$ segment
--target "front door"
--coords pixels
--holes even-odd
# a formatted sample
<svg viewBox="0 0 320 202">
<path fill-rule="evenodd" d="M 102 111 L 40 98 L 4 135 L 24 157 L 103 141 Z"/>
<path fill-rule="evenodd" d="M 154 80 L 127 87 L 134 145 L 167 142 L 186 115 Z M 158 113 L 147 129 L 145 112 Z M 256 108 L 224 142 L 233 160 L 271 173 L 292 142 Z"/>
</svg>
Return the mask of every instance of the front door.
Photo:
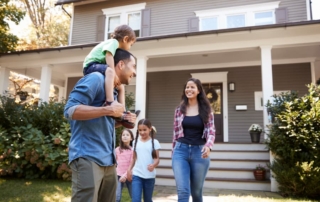
<svg viewBox="0 0 320 202">
<path fill-rule="evenodd" d="M 223 105 L 222 83 L 204 83 L 203 86 L 210 103 L 213 111 L 214 111 L 214 120 L 215 124 L 216 134 L 215 142 L 223 142 L 223 108 L 222 103 Z"/>
</svg>

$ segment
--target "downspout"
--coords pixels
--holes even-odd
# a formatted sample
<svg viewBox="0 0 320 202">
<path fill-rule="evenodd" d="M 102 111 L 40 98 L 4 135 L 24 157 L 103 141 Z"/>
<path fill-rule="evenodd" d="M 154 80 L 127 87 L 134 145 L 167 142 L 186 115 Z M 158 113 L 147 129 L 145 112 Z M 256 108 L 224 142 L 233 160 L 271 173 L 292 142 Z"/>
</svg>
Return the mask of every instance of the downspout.
<svg viewBox="0 0 320 202">
<path fill-rule="evenodd" d="M 309 0 L 310 12 L 310 19 L 313 20 L 312 9 L 312 0 Z"/>
<path fill-rule="evenodd" d="M 72 18 L 70 14 L 67 12 L 63 6 L 62 4 L 61 6 L 63 11 L 71 18 Z"/>
</svg>

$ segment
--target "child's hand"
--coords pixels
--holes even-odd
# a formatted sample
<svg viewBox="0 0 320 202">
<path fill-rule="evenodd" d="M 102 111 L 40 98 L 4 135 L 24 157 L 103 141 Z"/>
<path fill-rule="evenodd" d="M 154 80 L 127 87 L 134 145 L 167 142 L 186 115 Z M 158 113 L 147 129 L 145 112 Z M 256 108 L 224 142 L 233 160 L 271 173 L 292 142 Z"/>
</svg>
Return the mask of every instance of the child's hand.
<svg viewBox="0 0 320 202">
<path fill-rule="evenodd" d="M 154 166 L 153 164 L 150 164 L 148 165 L 148 169 L 151 173 L 153 171 L 155 167 Z"/>
<path fill-rule="evenodd" d="M 127 172 L 127 179 L 130 183 L 132 180 L 132 172 L 133 171 L 129 170 Z"/>
<path fill-rule="evenodd" d="M 121 176 L 119 180 L 119 181 L 123 183 L 126 182 L 127 178 L 125 176 Z"/>
</svg>

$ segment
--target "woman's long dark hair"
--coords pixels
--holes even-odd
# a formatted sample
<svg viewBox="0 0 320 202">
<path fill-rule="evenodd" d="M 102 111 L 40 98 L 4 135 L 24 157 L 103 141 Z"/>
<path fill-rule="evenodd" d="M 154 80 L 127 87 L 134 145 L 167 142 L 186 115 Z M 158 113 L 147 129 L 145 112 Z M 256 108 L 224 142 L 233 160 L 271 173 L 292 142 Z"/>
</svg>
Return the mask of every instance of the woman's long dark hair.
<svg viewBox="0 0 320 202">
<path fill-rule="evenodd" d="M 131 146 L 132 146 L 132 142 L 134 139 L 134 137 L 132 131 L 128 129 L 124 129 L 121 134 L 120 136 L 120 140 L 119 143 L 120 141 L 119 148 L 121 154 L 122 152 L 122 150 L 131 149 L 130 145 Z M 129 146 L 125 145 L 122 140 L 122 135 L 124 131 L 126 131 L 130 134 L 131 138 L 131 140 Z"/>
<path fill-rule="evenodd" d="M 185 90 L 188 82 L 191 81 L 195 83 L 199 91 L 199 93 L 197 96 L 198 105 L 199 109 L 199 114 L 203 122 L 206 123 L 209 121 L 209 116 L 212 111 L 209 101 L 203 88 L 202 84 L 200 80 L 195 78 L 189 78 L 185 84 L 183 90 L 181 98 L 180 109 L 181 113 L 185 115 L 186 114 L 186 110 L 189 103 L 188 104 L 188 99 L 185 94 Z"/>
<path fill-rule="evenodd" d="M 153 159 L 157 158 L 157 154 L 155 149 L 154 148 L 154 137 L 156 132 L 152 126 L 151 122 L 147 119 L 142 119 L 138 122 L 138 126 L 136 127 L 139 127 L 139 125 L 143 125 L 147 126 L 150 130 L 151 129 L 150 135 L 152 139 L 152 152 L 151 154 Z M 139 137 L 139 130 L 137 129 L 135 142 L 134 147 L 134 159 L 136 159 L 137 158 L 136 147 Z"/>
</svg>

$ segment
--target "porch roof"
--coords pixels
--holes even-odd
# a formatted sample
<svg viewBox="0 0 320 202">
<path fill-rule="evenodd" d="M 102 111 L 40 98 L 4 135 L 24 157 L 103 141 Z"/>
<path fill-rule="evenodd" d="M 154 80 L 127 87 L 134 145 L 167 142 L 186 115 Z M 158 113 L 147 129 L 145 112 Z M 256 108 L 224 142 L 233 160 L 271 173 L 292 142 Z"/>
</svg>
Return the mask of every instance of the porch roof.
<svg viewBox="0 0 320 202">
<path fill-rule="evenodd" d="M 148 41 L 165 39 L 172 38 L 186 37 L 193 36 L 207 35 L 214 34 L 218 34 L 236 32 L 246 31 L 261 30 L 265 29 L 284 28 L 298 26 L 303 26 L 316 24 L 320 24 L 320 20 L 312 20 L 310 21 L 292 22 L 290 23 L 276 24 L 257 26 L 252 26 L 236 28 L 226 29 L 213 30 L 183 33 L 166 35 L 162 35 L 147 37 L 143 37 L 137 38 L 137 42 L 142 41 Z M 72 49 L 80 49 L 84 48 L 93 47 L 99 43 L 100 42 L 96 42 L 94 43 L 82 44 L 51 48 L 47 48 L 31 50 L 13 52 L 9 53 L 1 53 L 0 56 L 13 55 L 17 54 L 18 55 L 30 53 L 38 53 L 52 51 L 58 51 Z M 63 1 L 67 2 L 68 1 L 76 1 L 78 2 L 83 0 L 59 0 L 58 2 Z"/>
</svg>

